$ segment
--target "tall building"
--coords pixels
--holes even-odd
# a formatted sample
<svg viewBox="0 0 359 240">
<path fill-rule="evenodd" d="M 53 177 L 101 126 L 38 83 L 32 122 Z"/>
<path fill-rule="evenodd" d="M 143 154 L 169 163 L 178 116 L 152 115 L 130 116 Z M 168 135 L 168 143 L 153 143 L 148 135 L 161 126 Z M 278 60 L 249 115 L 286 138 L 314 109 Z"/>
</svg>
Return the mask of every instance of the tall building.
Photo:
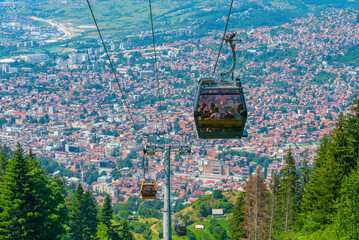
<svg viewBox="0 0 359 240">
<path fill-rule="evenodd" d="M 10 72 L 10 68 L 9 64 L 5 64 L 1 65 L 2 69 L 1 67 L 2 70 L 2 73 L 9 73 Z"/>
<path fill-rule="evenodd" d="M 215 162 L 215 163 L 207 165 L 203 167 L 203 172 L 206 174 L 222 175 L 226 175 L 229 176 L 230 174 L 230 167 L 219 162 Z"/>
<path fill-rule="evenodd" d="M 90 55 L 94 55 L 95 53 L 95 49 L 92 47 L 88 49 L 88 54 Z"/>
<path fill-rule="evenodd" d="M 54 106 L 50 106 L 48 110 L 49 114 L 54 114 L 56 112 L 56 108 Z"/>
<path fill-rule="evenodd" d="M 70 57 L 70 61 L 71 65 L 77 65 L 82 63 L 83 62 L 89 61 L 88 60 L 88 54 L 84 53 L 74 53 L 69 56 Z"/>
</svg>

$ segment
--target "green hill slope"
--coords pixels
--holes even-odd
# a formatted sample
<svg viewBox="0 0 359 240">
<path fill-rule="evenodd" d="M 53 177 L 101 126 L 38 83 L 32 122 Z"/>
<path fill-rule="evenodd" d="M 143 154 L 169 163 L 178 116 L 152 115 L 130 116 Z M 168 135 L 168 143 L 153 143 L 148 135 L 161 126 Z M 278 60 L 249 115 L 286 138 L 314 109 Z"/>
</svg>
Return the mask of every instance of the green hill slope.
<svg viewBox="0 0 359 240">
<path fill-rule="evenodd" d="M 195 0 L 191 1 L 187 0 L 177 1 L 172 1 L 158 0 L 152 2 L 152 6 L 156 30 L 169 30 L 185 28 L 195 28 L 199 31 L 223 31 L 228 13 L 230 2 L 222 0 L 217 1 L 211 0 L 207 1 Z M 138 33 L 151 30 L 149 19 L 149 6 L 148 1 L 123 0 L 121 1 L 110 0 L 108 1 L 97 1 L 92 4 L 95 15 L 104 34 L 116 35 Z M 235 2 L 232 11 L 232 15 L 229 27 L 238 29 L 249 27 L 254 27 L 266 25 L 277 25 L 285 23 L 295 17 L 299 17 L 304 15 L 309 11 L 305 5 L 296 3 L 287 6 L 287 4 L 270 2 L 264 4 L 249 2 Z M 50 4 L 44 3 L 28 6 L 27 14 L 46 19 L 55 19 L 55 21 L 71 25 L 84 31 L 84 36 L 92 36 L 96 34 L 95 29 L 91 27 L 93 23 L 87 4 L 74 5 Z"/>
</svg>

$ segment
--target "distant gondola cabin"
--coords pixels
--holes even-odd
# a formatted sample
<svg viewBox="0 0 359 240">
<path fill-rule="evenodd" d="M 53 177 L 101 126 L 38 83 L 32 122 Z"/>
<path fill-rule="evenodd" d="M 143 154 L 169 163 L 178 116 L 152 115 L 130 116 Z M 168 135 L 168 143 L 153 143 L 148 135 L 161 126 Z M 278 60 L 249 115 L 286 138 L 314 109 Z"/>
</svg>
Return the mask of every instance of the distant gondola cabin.
<svg viewBox="0 0 359 240">
<path fill-rule="evenodd" d="M 153 200 L 156 199 L 157 190 L 155 181 L 153 180 L 147 179 L 143 181 L 141 187 L 141 191 L 140 189 L 142 199 L 149 199 Z"/>
</svg>

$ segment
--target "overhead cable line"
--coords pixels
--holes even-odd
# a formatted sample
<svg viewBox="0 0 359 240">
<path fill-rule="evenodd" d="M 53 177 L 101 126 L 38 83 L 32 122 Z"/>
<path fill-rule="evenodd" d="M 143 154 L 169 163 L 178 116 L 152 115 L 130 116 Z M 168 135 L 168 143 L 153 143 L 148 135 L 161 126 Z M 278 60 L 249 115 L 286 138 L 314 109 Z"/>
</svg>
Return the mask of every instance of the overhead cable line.
<svg viewBox="0 0 359 240">
<path fill-rule="evenodd" d="M 111 68 L 117 83 L 124 103 L 130 116 L 135 131 L 137 131 L 137 126 L 134 120 L 128 104 L 121 86 L 116 73 L 115 71 L 111 60 L 105 44 L 101 33 L 99 28 L 95 17 L 90 3 L 89 0 L 87 0 L 88 5 L 93 19 L 97 29 L 99 35 L 103 46 L 110 64 Z"/>
<path fill-rule="evenodd" d="M 224 39 L 226 35 L 228 25 L 231 12 L 234 0 L 232 0 L 231 3 L 228 15 L 226 24 L 225 28 L 221 42 L 221 44 L 218 54 L 215 65 L 212 75 L 212 77 L 215 73 L 217 66 L 220 54 L 221 54 L 221 52 L 223 45 Z"/>
<path fill-rule="evenodd" d="M 150 14 L 151 22 L 152 36 L 154 52 L 155 62 L 155 72 L 157 81 L 158 91 L 159 104 L 160 116 L 162 120 L 162 124 L 164 128 L 164 121 L 162 109 L 161 102 L 160 84 L 158 74 L 158 65 L 157 61 L 156 48 L 154 32 L 153 16 L 152 11 L 152 7 L 151 0 L 149 0 L 149 4 Z"/>
</svg>

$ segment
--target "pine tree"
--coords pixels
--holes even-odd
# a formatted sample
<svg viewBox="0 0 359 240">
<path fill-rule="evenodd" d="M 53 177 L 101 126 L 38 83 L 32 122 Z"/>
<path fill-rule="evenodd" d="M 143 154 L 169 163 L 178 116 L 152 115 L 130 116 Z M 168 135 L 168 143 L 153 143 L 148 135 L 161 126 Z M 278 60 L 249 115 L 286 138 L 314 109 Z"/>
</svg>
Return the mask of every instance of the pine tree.
<svg viewBox="0 0 359 240">
<path fill-rule="evenodd" d="M 122 219 L 121 221 L 120 232 L 120 239 L 127 240 L 133 240 L 134 238 L 131 232 L 130 231 L 127 220 L 126 219 Z"/>
<path fill-rule="evenodd" d="M 29 221 L 28 214 L 31 210 L 30 202 L 32 201 L 31 186 L 31 182 L 29 174 L 29 167 L 21 147 L 18 143 L 14 158 L 9 163 L 4 177 L 4 181 L 1 185 L 0 202 L 1 209 L 0 220 L 0 239 L 17 239 L 26 238 L 30 236 L 31 229 L 28 228 Z"/>
<path fill-rule="evenodd" d="M 111 203 L 111 199 L 108 193 L 104 201 L 104 204 L 101 209 L 99 217 L 99 221 L 103 223 L 109 228 L 110 228 L 111 224 L 112 217 L 113 211 Z"/>
<path fill-rule="evenodd" d="M 43 170 L 35 159 L 35 155 L 30 151 L 27 157 L 31 171 L 30 174 L 32 182 L 32 191 L 35 201 L 32 202 L 34 211 L 29 225 L 33 233 L 34 239 L 59 239 L 65 231 L 64 224 L 67 219 L 67 212 L 64 204 L 65 202 L 63 193 L 64 191 L 62 182 L 55 180 L 50 177 L 45 175 Z"/>
<path fill-rule="evenodd" d="M 281 207 L 282 214 L 283 218 L 279 218 L 279 222 L 282 222 L 285 232 L 292 229 L 299 211 L 299 198 L 300 194 L 299 181 L 299 176 L 297 172 L 294 159 L 290 148 L 285 159 L 285 168 L 281 171 L 282 177 L 281 182 L 281 186 L 279 190 L 278 199 L 279 197 L 279 203 Z"/>
<path fill-rule="evenodd" d="M 96 235 L 96 230 L 98 222 L 96 217 L 97 213 L 96 205 L 89 191 L 84 192 L 81 184 L 79 184 L 76 190 L 73 198 L 70 204 L 70 211 L 69 232 L 71 237 L 75 240 L 86 240 L 94 238 Z"/>
<path fill-rule="evenodd" d="M 87 191 L 86 191 L 84 195 L 84 199 L 85 213 L 84 222 L 87 224 L 84 224 L 84 239 L 92 239 L 95 235 L 96 237 L 96 231 L 98 223 L 97 214 L 97 206 L 95 201 L 91 194 L 91 192 Z"/>
<path fill-rule="evenodd" d="M 192 231 L 188 230 L 187 233 L 188 240 L 196 240 L 196 236 L 195 235 Z"/>
<path fill-rule="evenodd" d="M 340 228 L 338 232 L 344 233 L 342 237 L 346 237 L 349 239 L 354 239 L 359 240 L 359 172 L 357 171 L 348 176 L 344 181 L 341 198 L 339 203 L 337 207 L 338 213 L 336 219 L 337 224 Z"/>
<path fill-rule="evenodd" d="M 7 158 L 3 152 L 0 152 L 0 182 L 3 181 L 3 176 L 4 178 L 6 168 L 8 163 L 8 159 Z"/>
<path fill-rule="evenodd" d="M 9 162 L 4 176 L 4 180 L 0 185 L 0 239 L 59 239 L 61 234 L 65 232 L 64 225 L 66 218 L 66 213 L 64 207 L 64 198 L 62 194 L 62 189 L 60 185 L 49 177 L 45 176 L 43 170 L 36 165 L 30 164 L 29 158 L 24 156 L 24 153 L 20 144 L 18 144 L 14 156 Z"/>
<path fill-rule="evenodd" d="M 84 191 L 81 184 L 79 184 L 74 194 L 74 196 L 70 203 L 70 210 L 69 217 L 70 215 L 69 228 L 69 232 L 71 237 L 75 240 L 82 240 L 83 238 L 83 220 L 84 216 L 83 209 L 83 197 Z"/>
<path fill-rule="evenodd" d="M 345 238 L 357 239 L 358 228 L 357 230 L 358 213 L 357 204 L 359 199 L 357 199 L 358 193 L 357 189 L 358 183 L 358 176 L 355 176 L 358 168 L 359 152 L 359 99 L 355 99 L 352 109 L 352 112 L 346 115 L 340 114 L 335 127 L 330 136 L 324 137 L 317 151 L 318 155 L 315 160 L 313 172 L 310 176 L 310 182 L 305 186 L 304 193 L 303 208 L 304 224 L 303 228 L 310 232 L 320 228 L 323 229 L 329 226 L 335 218 L 335 223 L 329 227 L 336 227 L 337 238 L 339 239 L 341 233 Z"/>
<path fill-rule="evenodd" d="M 41 166 L 36 160 L 36 155 L 32 153 L 32 151 L 30 148 L 28 155 L 26 157 L 29 163 L 30 168 L 41 168 Z"/>
<path fill-rule="evenodd" d="M 106 240 L 113 240 L 110 235 L 109 233 L 109 229 L 104 223 L 100 222 L 97 228 L 97 234 L 96 232 L 97 239 Z"/>
<path fill-rule="evenodd" d="M 241 240 L 245 235 L 244 223 L 245 219 L 244 204 L 244 193 L 240 191 L 235 204 L 235 205 L 232 211 L 232 216 L 229 220 L 229 229 L 231 237 L 231 239 L 236 240 Z"/>
<path fill-rule="evenodd" d="M 279 189 L 280 187 L 280 180 L 278 176 L 278 172 L 276 170 L 273 175 L 272 180 L 270 185 L 272 202 L 271 205 L 270 227 L 269 230 L 269 239 L 273 239 L 272 238 L 274 232 L 275 218 L 277 218 L 279 215 L 279 209 L 277 201 Z"/>
<path fill-rule="evenodd" d="M 310 182 L 307 187 L 303 204 L 303 209 L 304 213 L 308 218 L 312 218 L 316 224 L 313 230 L 316 228 L 321 228 L 328 224 L 332 222 L 332 215 L 335 211 L 335 203 L 340 195 L 341 182 L 337 176 L 340 175 L 338 163 L 328 158 L 327 165 L 320 168 L 314 169 L 314 172 L 310 179 Z"/>
<path fill-rule="evenodd" d="M 7 159 L 9 159 L 13 157 L 13 153 L 11 149 L 12 148 L 10 148 L 5 145 L 0 145 L 0 152 L 4 153 L 4 155 L 5 155 Z"/>
<path fill-rule="evenodd" d="M 116 231 L 114 224 L 113 222 L 112 224 L 113 215 L 113 211 L 111 203 L 111 199 L 109 195 L 107 195 L 105 199 L 104 204 L 101 209 L 99 216 L 99 221 L 106 226 L 106 231 L 107 231 L 106 235 L 111 236 L 109 237 L 113 240 L 120 239 L 119 235 Z"/>
<path fill-rule="evenodd" d="M 245 207 L 246 219 L 247 237 L 250 239 L 264 239 L 268 237 L 269 215 L 268 211 L 269 201 L 269 194 L 265 184 L 262 172 L 258 166 L 254 176 L 250 176 L 246 184 Z"/>
<path fill-rule="evenodd" d="M 342 115 L 340 115 L 335 128 L 332 133 L 328 138 L 323 138 L 322 142 L 318 150 L 318 156 L 315 160 L 313 171 L 313 173 L 310 178 L 310 182 L 307 187 L 303 204 L 303 210 L 306 215 L 313 219 L 316 224 L 316 228 L 322 228 L 326 225 L 332 223 L 333 219 L 332 216 L 336 210 L 335 205 L 341 194 L 342 183 L 344 178 L 349 175 L 352 170 L 356 168 L 358 159 L 357 158 L 358 153 L 354 152 L 359 148 L 352 143 L 355 143 L 356 134 L 359 134 L 355 129 L 355 125 L 352 125 L 349 120 L 351 117 L 347 118 Z"/>
<path fill-rule="evenodd" d="M 226 240 L 227 239 L 226 232 L 225 231 L 221 231 L 217 239 L 220 240 Z"/>
<path fill-rule="evenodd" d="M 301 171 L 301 197 L 303 200 L 304 196 L 305 192 L 306 192 L 306 188 L 309 182 L 310 172 L 310 170 L 308 164 L 308 149 L 305 150 L 305 155 L 304 157 L 302 166 Z"/>
</svg>

